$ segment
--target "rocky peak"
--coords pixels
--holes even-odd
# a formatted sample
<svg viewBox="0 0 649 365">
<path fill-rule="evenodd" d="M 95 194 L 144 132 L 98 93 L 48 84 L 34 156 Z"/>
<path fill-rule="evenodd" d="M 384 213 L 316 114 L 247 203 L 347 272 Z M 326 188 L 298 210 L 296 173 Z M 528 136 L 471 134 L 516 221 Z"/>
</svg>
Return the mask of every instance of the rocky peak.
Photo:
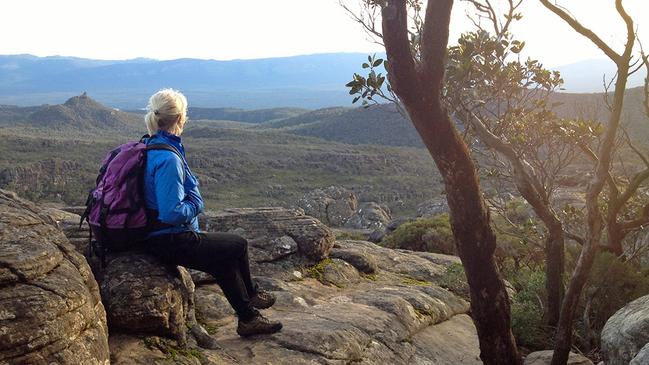
<svg viewBox="0 0 649 365">
<path fill-rule="evenodd" d="M 86 92 L 85 92 L 80 95 L 69 98 L 63 105 L 71 108 L 75 108 L 96 109 L 102 110 L 105 109 L 110 109 L 88 96 Z"/>
<path fill-rule="evenodd" d="M 132 114 L 126 113 L 107 107 L 91 98 L 84 92 L 83 94 L 70 98 L 63 104 L 45 106 L 29 115 L 28 119 L 34 124 L 41 126 L 45 126 L 59 128 L 74 127 L 72 128 L 110 129 L 127 130 L 142 129 L 140 125 L 140 117 Z"/>
</svg>

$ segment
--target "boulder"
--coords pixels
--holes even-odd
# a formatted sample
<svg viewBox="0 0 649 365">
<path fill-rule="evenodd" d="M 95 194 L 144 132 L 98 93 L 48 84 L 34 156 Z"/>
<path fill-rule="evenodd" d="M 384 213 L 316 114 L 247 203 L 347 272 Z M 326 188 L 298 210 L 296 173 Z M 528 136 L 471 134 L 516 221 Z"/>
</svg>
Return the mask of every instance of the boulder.
<svg viewBox="0 0 649 365">
<path fill-rule="evenodd" d="M 70 243 L 74 245 L 78 252 L 85 255 L 87 252 L 89 241 L 89 236 L 90 232 L 88 223 L 84 221 L 81 226 L 79 226 L 80 220 L 80 216 L 75 213 L 72 213 L 66 209 L 66 210 L 51 211 L 51 215 L 55 218 L 59 227 L 64 233 L 70 242 Z"/>
<path fill-rule="evenodd" d="M 629 363 L 629 365 L 644 365 L 649 364 L 649 343 L 648 343 L 639 351 Z"/>
<path fill-rule="evenodd" d="M 348 262 L 338 259 L 333 258 L 323 268 L 321 281 L 326 284 L 334 285 L 338 287 L 343 288 L 351 284 L 358 283 L 360 280 L 359 272 L 351 265 Z"/>
<path fill-rule="evenodd" d="M 330 257 L 340 259 L 350 264 L 356 268 L 360 272 L 367 274 L 371 274 L 375 273 L 379 269 L 375 261 L 371 255 L 365 254 L 362 251 L 351 248 L 345 249 L 337 247 L 334 247 L 330 254 Z"/>
<path fill-rule="evenodd" d="M 539 351 L 528 354 L 524 361 L 524 365 L 550 365 L 554 350 L 545 350 L 543 351 Z M 582 355 L 570 352 L 568 360 L 566 365 L 593 365 L 592 361 Z"/>
<path fill-rule="evenodd" d="M 328 225 L 336 227 L 344 225 L 348 218 L 354 214 L 358 206 L 357 196 L 352 192 L 344 188 L 335 186 L 331 186 L 323 189 L 316 189 L 306 194 L 298 200 L 297 206 L 303 209 L 306 215 L 311 216 L 319 220 Z"/>
<path fill-rule="evenodd" d="M 640 359 L 647 358 L 647 352 L 646 347 L 649 342 L 649 295 L 639 298 L 626 305 L 609 318 L 604 327 L 601 334 L 601 350 L 604 361 L 606 365 L 625 365 L 629 364 L 633 361 L 644 364 Z"/>
<path fill-rule="evenodd" d="M 244 237 L 251 242 L 250 256 L 252 261 L 268 261 L 269 257 L 288 256 L 295 252 L 310 260 L 318 261 L 327 257 L 335 241 L 335 236 L 331 230 L 316 219 L 305 215 L 298 210 L 274 207 L 266 208 L 235 208 L 217 212 L 209 212 L 201 217 L 201 228 L 206 231 L 231 231 Z M 287 239 L 292 239 L 297 245 L 297 251 Z"/>
<path fill-rule="evenodd" d="M 380 243 L 382 240 L 387 234 L 387 233 L 386 229 L 379 229 L 381 228 L 373 230 L 368 237 L 368 241 L 375 243 Z"/>
<path fill-rule="evenodd" d="M 384 229 L 387 223 L 391 220 L 390 213 L 385 209 L 376 203 L 372 202 L 368 202 L 364 203 L 361 203 L 357 211 L 352 216 L 348 218 L 344 226 L 347 228 L 360 229 L 371 229 L 375 230 L 380 229 Z"/>
<path fill-rule="evenodd" d="M 200 346 L 208 348 L 215 347 L 214 342 L 196 320 L 194 314 L 194 275 L 210 282 L 214 282 L 213 278 L 208 274 L 192 270 L 191 275 L 186 268 L 178 266 L 166 266 L 153 257 L 140 251 L 107 254 L 104 267 L 95 255 L 87 258 L 99 283 L 102 300 L 107 313 L 108 325 L 112 332 L 123 332 L 161 336 L 173 338 L 183 347 L 187 342 L 189 333 Z M 79 207 L 70 207 L 63 210 L 49 209 L 48 214 L 55 219 L 64 232 L 80 253 L 87 253 L 89 231 L 86 223 L 79 229 L 79 217 L 76 213 L 84 212 Z"/>
<path fill-rule="evenodd" d="M 417 217 L 429 217 L 449 212 L 448 203 L 444 197 L 428 200 L 422 203 L 417 206 Z"/>
<path fill-rule="evenodd" d="M 281 236 L 273 239 L 261 238 L 254 239 L 249 242 L 250 246 L 259 249 L 255 258 L 257 262 L 268 262 L 275 261 L 298 252 L 298 245 L 292 237 L 288 236 Z"/>
<path fill-rule="evenodd" d="M 411 222 L 416 218 L 408 217 L 400 217 L 391 220 L 386 224 L 384 228 L 378 228 L 371 232 L 368 238 L 369 242 L 377 243 L 381 242 L 384 237 L 394 231 L 400 226 L 405 223 Z"/>
<path fill-rule="evenodd" d="M 85 259 L 75 251 L 63 233 L 57 228 L 55 220 L 46 211 L 8 191 L 0 190 L 0 364 L 109 364 L 108 333 L 106 323 L 106 315 L 100 297 L 98 286 Z"/>
<path fill-rule="evenodd" d="M 110 329 L 124 332 L 154 334 L 161 336 L 168 336 L 176 339 L 181 343 L 186 343 L 186 331 L 193 318 L 193 303 L 194 285 L 188 272 L 182 267 L 167 267 L 148 254 L 133 252 L 123 252 L 125 253 L 109 254 L 106 260 L 106 266 L 95 270 L 97 275 Z"/>
</svg>

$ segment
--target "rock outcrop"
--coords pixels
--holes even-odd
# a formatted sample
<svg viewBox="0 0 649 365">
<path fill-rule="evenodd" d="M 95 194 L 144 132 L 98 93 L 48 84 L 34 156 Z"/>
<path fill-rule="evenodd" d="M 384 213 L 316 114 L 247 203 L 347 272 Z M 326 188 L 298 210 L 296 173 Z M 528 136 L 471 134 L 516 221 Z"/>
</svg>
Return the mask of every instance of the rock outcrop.
<svg viewBox="0 0 649 365">
<path fill-rule="evenodd" d="M 192 324 L 194 316 L 194 285 L 190 275 L 184 267 L 167 267 L 148 254 L 127 252 L 107 256 L 105 269 L 95 269 L 101 273 L 98 277 L 102 298 L 106 310 L 109 327 L 112 331 L 152 334 L 162 336 L 168 336 L 178 340 L 182 344 L 186 343 L 187 328 Z"/>
<path fill-rule="evenodd" d="M 525 358 L 524 365 L 550 365 L 554 350 L 545 350 L 531 353 Z M 592 361 L 582 355 L 570 352 L 568 360 L 566 365 L 593 365 Z"/>
<path fill-rule="evenodd" d="M 380 243 L 383 238 L 396 230 L 401 225 L 415 220 L 414 218 L 408 217 L 401 217 L 390 220 L 383 228 L 378 228 L 371 232 L 368 238 L 369 241 L 375 243 Z"/>
<path fill-rule="evenodd" d="M 649 363 L 649 295 L 639 298 L 628 304 L 613 315 L 607 322 L 602 330 L 601 339 L 601 349 L 605 364 L 610 365 L 645 364 Z"/>
<path fill-rule="evenodd" d="M 278 208 L 233 209 L 201 216 L 202 226 L 209 230 L 234 231 L 247 237 L 250 243 L 251 269 L 254 278 L 264 289 L 272 291 L 278 298 L 274 307 L 264 311 L 268 318 L 282 320 L 284 327 L 280 333 L 243 339 L 236 335 L 236 318 L 219 287 L 204 274 L 192 273 L 196 285 L 192 301 L 192 285 L 183 269 L 165 268 L 150 258 L 134 253 L 109 257 L 101 278 L 102 288 L 111 326 L 110 347 L 112 364 L 284 364 L 344 364 L 352 362 L 362 364 L 481 364 L 475 327 L 468 315 L 469 304 L 463 297 L 467 293 L 456 293 L 439 285 L 446 282 L 447 268 L 460 262 L 457 257 L 430 253 L 388 249 L 363 241 L 343 240 L 335 242 L 331 231 L 317 220 L 303 215 L 298 211 Z M 202 337 L 193 332 L 183 341 L 181 328 L 184 319 L 185 326 L 209 331 Z M 137 314 L 151 317 L 149 321 L 133 327 L 129 333 L 123 329 L 141 319 Z M 66 214 L 57 218 L 65 228 Z"/>
<path fill-rule="evenodd" d="M 235 333 L 236 321 L 219 288 L 212 284 L 198 286 L 196 292 L 197 314 L 213 332 L 217 341 L 223 348 L 222 352 L 205 351 L 204 356 L 209 359 L 213 353 L 225 354 L 240 364 L 290 363 L 305 364 L 343 364 L 352 362 L 362 364 L 468 364 L 480 364 L 477 335 L 471 319 L 465 314 L 470 307 L 467 301 L 436 284 L 442 280 L 449 265 L 459 262 L 456 257 L 435 254 L 386 249 L 365 241 L 337 241 L 331 252 L 332 259 L 326 259 L 314 265 L 302 266 L 287 259 L 253 265 L 253 274 L 261 286 L 275 293 L 278 299 L 275 306 L 265 311 L 268 316 L 283 321 L 284 329 L 276 334 L 242 340 Z"/>
<path fill-rule="evenodd" d="M 57 228 L 55 219 L 44 210 L 31 203 L 21 199 L 12 193 L 0 189 L 0 364 L 109 364 L 108 337 L 105 312 L 100 298 L 98 286 L 85 259 L 70 244 L 64 234 Z"/>
<path fill-rule="evenodd" d="M 304 195 L 296 204 L 303 209 L 306 215 L 311 216 L 330 226 L 339 227 L 344 225 L 349 217 L 353 215 L 358 209 L 358 199 L 354 193 L 344 188 L 335 186 L 331 186 L 323 189 L 316 189 Z"/>
<path fill-rule="evenodd" d="M 480 364 L 476 331 L 468 314 L 469 304 L 461 296 L 441 287 L 449 266 L 459 263 L 458 257 L 429 253 L 387 249 L 365 241 L 342 240 L 334 243 L 327 228 L 317 221 L 292 210 L 276 208 L 234 209 L 206 214 L 200 221 L 208 230 L 233 231 L 248 237 L 250 244 L 251 268 L 254 278 L 264 289 L 272 291 L 277 297 L 277 304 L 264 312 L 268 317 L 283 321 L 284 327 L 280 333 L 243 339 L 236 335 L 236 318 L 219 287 L 204 276 L 195 275 L 195 312 L 199 323 L 210 332 L 220 349 L 191 348 L 185 351 L 157 336 L 146 337 L 143 341 L 124 333 L 110 336 L 111 355 L 115 364 L 163 362 L 171 357 L 182 364 L 285 364 L 343 364 L 353 362 L 364 364 L 386 363 L 393 364 L 430 363 L 441 364 Z M 315 262 L 312 255 L 304 255 L 302 247 L 307 240 L 330 242 Z M 320 243 L 308 247 L 323 247 Z"/>
<path fill-rule="evenodd" d="M 178 266 L 166 266 L 153 257 L 139 250 L 120 253 L 108 253 L 103 264 L 95 254 L 87 257 L 98 283 L 111 334 L 128 333 L 156 335 L 175 339 L 179 345 L 184 346 L 191 339 L 206 347 L 215 347 L 213 341 L 196 321 L 194 307 L 194 283 L 188 270 Z M 65 210 L 47 209 L 48 214 L 54 218 L 58 225 L 80 253 L 87 254 L 89 231 L 86 222 L 79 228 L 79 216 L 85 208 L 68 206 Z"/>
<path fill-rule="evenodd" d="M 50 158 L 36 162 L 21 164 L 13 164 L 9 167 L 0 170 L 0 187 L 13 190 L 19 193 L 38 198 L 48 195 L 52 195 L 56 194 L 59 198 L 65 191 L 69 190 L 71 185 L 78 181 L 78 171 L 82 170 L 82 165 L 78 161 Z"/>
<path fill-rule="evenodd" d="M 433 199 L 426 201 L 422 203 L 417 206 L 417 217 L 429 217 L 449 212 L 448 204 L 444 196 L 439 198 Z"/>
<path fill-rule="evenodd" d="M 237 208 L 216 212 L 207 212 L 201 220 L 202 229 L 209 231 L 231 231 L 248 239 L 251 243 L 251 255 L 253 259 L 263 257 L 262 261 L 269 261 L 289 255 L 296 252 L 308 259 L 317 261 L 327 257 L 333 245 L 335 237 L 331 230 L 314 218 L 302 214 L 298 209 L 272 208 Z M 298 250 L 294 250 L 289 238 L 295 241 Z"/>
<path fill-rule="evenodd" d="M 367 202 L 359 204 L 359 207 L 355 213 L 347 219 L 344 226 L 347 228 L 360 229 L 369 229 L 371 230 L 384 229 L 391 218 L 389 211 L 388 211 L 379 205 L 373 202 Z"/>
</svg>

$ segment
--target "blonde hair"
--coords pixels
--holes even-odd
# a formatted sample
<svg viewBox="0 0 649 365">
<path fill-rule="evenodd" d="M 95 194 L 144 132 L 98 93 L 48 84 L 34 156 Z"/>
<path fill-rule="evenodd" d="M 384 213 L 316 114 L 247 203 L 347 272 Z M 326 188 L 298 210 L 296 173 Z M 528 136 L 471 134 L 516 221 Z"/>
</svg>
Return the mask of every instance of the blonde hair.
<svg viewBox="0 0 649 365">
<path fill-rule="evenodd" d="M 160 90 L 150 97 L 147 108 L 148 111 L 145 117 L 145 124 L 150 135 L 154 134 L 160 129 L 179 136 L 182 132 L 187 119 L 187 99 L 181 92 L 169 88 Z"/>
</svg>

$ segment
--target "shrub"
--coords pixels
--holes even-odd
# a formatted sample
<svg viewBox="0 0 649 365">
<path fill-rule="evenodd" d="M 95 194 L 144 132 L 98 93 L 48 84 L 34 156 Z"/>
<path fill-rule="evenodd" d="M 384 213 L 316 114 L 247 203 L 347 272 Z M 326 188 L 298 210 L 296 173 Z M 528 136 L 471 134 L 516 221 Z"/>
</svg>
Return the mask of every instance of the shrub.
<svg viewBox="0 0 649 365">
<path fill-rule="evenodd" d="M 341 232 L 336 232 L 336 240 L 359 240 L 364 241 L 368 240 L 366 235 L 359 232 L 339 231 Z"/>
<path fill-rule="evenodd" d="M 453 254 L 455 243 L 451 229 L 448 214 L 442 214 L 429 218 L 423 218 L 410 222 L 405 223 L 400 226 L 393 232 L 386 236 L 380 243 L 386 247 L 447 254 Z"/>
<path fill-rule="evenodd" d="M 545 273 L 541 270 L 520 270 L 516 275 L 511 277 L 511 282 L 517 292 L 513 297 L 511 306 L 512 324 L 512 330 L 516 338 L 519 345 L 527 347 L 533 350 L 540 350 L 552 347 L 552 330 L 545 325 L 543 318 L 543 298 L 545 298 Z"/>
<path fill-rule="evenodd" d="M 632 262 L 623 262 L 613 254 L 605 252 L 599 254 L 594 263 L 587 286 L 584 292 L 579 313 L 584 314 L 578 317 L 582 320 L 576 325 L 582 343 L 577 343 L 586 351 L 590 351 L 595 347 L 599 347 L 600 334 L 607 320 L 618 310 L 635 299 L 649 293 L 649 271 Z"/>
<path fill-rule="evenodd" d="M 453 264 L 447 267 L 445 273 L 440 277 L 439 282 L 440 286 L 447 289 L 457 295 L 465 299 L 470 301 L 470 296 L 469 289 L 464 269 L 461 264 L 457 263 L 458 264 Z"/>
</svg>

